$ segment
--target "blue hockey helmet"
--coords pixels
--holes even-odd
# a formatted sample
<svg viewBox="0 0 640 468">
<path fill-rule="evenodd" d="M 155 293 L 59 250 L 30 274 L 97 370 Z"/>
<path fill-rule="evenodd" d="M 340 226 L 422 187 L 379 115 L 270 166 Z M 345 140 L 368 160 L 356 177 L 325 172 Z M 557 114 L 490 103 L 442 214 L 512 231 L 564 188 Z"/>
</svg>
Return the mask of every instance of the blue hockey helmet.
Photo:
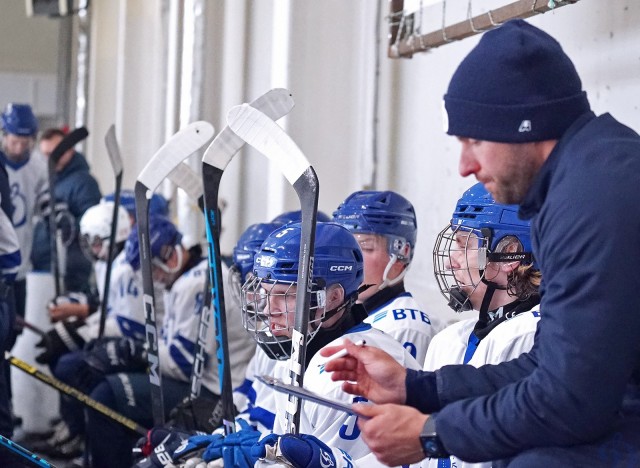
<svg viewBox="0 0 640 468">
<path fill-rule="evenodd" d="M 291 333 L 295 311 L 295 290 L 300 262 L 301 223 L 291 223 L 278 228 L 269 235 L 254 258 L 253 274 L 242 287 L 242 301 L 243 323 L 245 327 L 268 355 L 275 359 L 287 359 L 291 351 Z M 321 322 L 354 302 L 358 294 L 358 289 L 364 278 L 364 266 L 362 253 L 356 240 L 347 229 L 336 223 L 321 223 L 317 223 L 313 261 L 313 271 L 310 281 L 312 289 L 309 323 L 309 339 L 312 339 L 320 328 Z M 327 312 L 327 290 L 334 285 L 340 285 L 345 294 L 342 304 Z M 271 301 L 277 300 L 273 296 L 279 296 L 286 302 L 286 310 L 271 311 Z M 274 330 L 274 324 L 278 316 L 284 316 L 285 324 L 281 324 Z"/>
<path fill-rule="evenodd" d="M 458 312 L 472 309 L 469 288 L 473 291 L 482 282 L 490 284 L 485 278 L 485 267 L 492 262 L 519 262 L 524 265 L 533 263 L 533 259 L 530 232 L 530 221 L 518 218 L 518 205 L 508 205 L 497 203 L 480 182 L 467 190 L 457 202 L 450 223 L 438 235 L 433 252 L 434 272 L 441 291 L 453 309 Z M 452 252 L 461 252 L 466 259 L 460 267 L 453 269 L 450 259 Z M 455 238 L 460 231 L 474 235 L 464 237 L 464 244 Z M 479 280 L 474 280 L 471 272 L 470 263 L 479 271 Z M 492 284 L 492 288 L 505 289 L 504 287 Z M 516 250 L 507 251 L 507 245 Z"/>
<path fill-rule="evenodd" d="M 393 191 L 357 191 L 346 198 L 333 214 L 333 221 L 341 224 L 349 229 L 352 233 L 375 234 L 385 236 L 388 240 L 389 254 L 406 263 L 410 262 L 414 252 L 417 234 L 417 222 L 414 207 L 406 198 Z M 404 257 L 405 243 L 411 246 L 409 258 Z"/>
<path fill-rule="evenodd" d="M 28 137 L 35 137 L 38 130 L 38 123 L 30 105 L 26 104 L 9 103 L 1 115 L 2 127 L 5 132 L 11 134 Z"/>
<path fill-rule="evenodd" d="M 483 238 L 489 236 L 487 248 L 494 252 L 498 244 L 505 236 L 516 236 L 521 243 L 524 252 L 531 252 L 530 221 L 518 218 L 519 205 L 506 205 L 497 203 L 486 189 L 482 183 L 477 183 L 466 191 L 459 200 L 452 215 L 451 227 L 458 227 L 479 233 L 484 229 L 490 230 L 484 233 Z"/>
<path fill-rule="evenodd" d="M 162 268 L 162 264 L 167 260 L 176 246 L 180 246 L 182 235 L 173 224 L 167 218 L 160 216 L 150 216 L 149 220 L 150 246 L 151 256 L 154 264 Z M 138 225 L 136 224 L 132 229 L 125 245 L 125 250 L 126 260 L 134 270 L 140 269 L 140 255 L 138 233 Z"/>
<path fill-rule="evenodd" d="M 154 193 L 149 201 L 149 216 L 158 216 L 169 217 L 169 204 L 165 197 L 158 193 Z"/>
<path fill-rule="evenodd" d="M 363 280 L 363 258 L 361 250 L 357 242 L 347 229 L 336 223 L 317 223 L 314 252 L 312 282 L 324 286 L 330 286 L 334 284 L 340 284 L 344 290 L 346 299 L 356 293 Z M 258 278 L 296 283 L 298 272 L 300 267 L 299 256 L 301 233 L 301 223 L 292 223 L 282 226 L 270 234 L 262 245 L 254 260 L 254 272 Z"/>
<path fill-rule="evenodd" d="M 252 271 L 254 263 L 254 255 L 259 252 L 262 244 L 267 238 L 269 234 L 279 228 L 282 224 L 271 222 L 273 223 L 259 223 L 249 226 L 242 234 L 239 238 L 237 243 L 233 251 L 233 267 L 239 272 L 241 280 L 245 281 L 248 274 Z"/>
<path fill-rule="evenodd" d="M 153 193 L 152 197 L 149 201 L 149 216 L 160 216 L 167 217 L 169 216 L 168 203 L 162 195 L 157 193 Z M 137 215 L 136 213 L 135 194 L 133 190 L 129 189 L 123 189 L 120 193 L 120 205 L 124 207 L 130 215 L 135 219 Z M 109 201 L 113 201 L 115 193 L 111 193 L 104 196 L 102 200 Z"/>
<path fill-rule="evenodd" d="M 301 210 L 285 212 L 275 217 L 271 222 L 282 225 L 294 222 L 301 222 L 302 214 Z M 320 211 L 317 212 L 316 221 L 319 222 L 328 222 L 332 219 L 326 214 Z"/>
</svg>

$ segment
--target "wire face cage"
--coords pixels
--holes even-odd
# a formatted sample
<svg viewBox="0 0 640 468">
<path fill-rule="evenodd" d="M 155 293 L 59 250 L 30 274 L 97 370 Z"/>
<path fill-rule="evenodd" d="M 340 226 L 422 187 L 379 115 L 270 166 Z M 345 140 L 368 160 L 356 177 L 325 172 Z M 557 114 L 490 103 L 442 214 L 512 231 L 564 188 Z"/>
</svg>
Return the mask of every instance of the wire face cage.
<svg viewBox="0 0 640 468">
<path fill-rule="evenodd" d="M 291 337 L 294 329 L 296 308 L 296 293 L 297 287 L 295 282 L 266 279 L 251 275 L 241 288 L 241 298 L 243 326 L 253 336 L 255 340 L 272 359 L 284 360 L 289 358 L 291 354 Z M 319 329 L 323 318 L 326 301 L 326 289 L 316 284 L 312 284 L 310 307 L 309 332 L 308 336 L 309 341 L 313 338 Z"/>
<path fill-rule="evenodd" d="M 440 291 L 447 300 L 451 308 L 458 312 L 467 311 L 473 308 L 470 299 L 484 277 L 487 263 L 487 256 L 489 245 L 489 238 L 483 234 L 480 230 L 448 225 L 438 234 L 433 252 L 433 258 L 434 272 Z"/>
</svg>

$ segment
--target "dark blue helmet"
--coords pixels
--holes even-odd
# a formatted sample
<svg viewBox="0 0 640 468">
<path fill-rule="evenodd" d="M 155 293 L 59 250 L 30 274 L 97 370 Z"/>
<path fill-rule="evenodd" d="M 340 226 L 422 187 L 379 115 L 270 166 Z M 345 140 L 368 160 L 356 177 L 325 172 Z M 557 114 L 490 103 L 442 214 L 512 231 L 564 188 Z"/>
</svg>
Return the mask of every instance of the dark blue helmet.
<svg viewBox="0 0 640 468">
<path fill-rule="evenodd" d="M 504 285 L 499 285 L 485 278 L 486 266 L 492 262 L 519 262 L 524 265 L 533 264 L 530 231 L 530 222 L 518 218 L 518 205 L 497 204 L 482 184 L 478 183 L 466 191 L 458 201 L 449 224 L 438 234 L 433 252 L 434 273 L 441 292 L 448 301 L 451 308 L 457 312 L 472 309 L 471 297 L 481 282 L 488 285 L 491 292 L 496 289 L 504 289 Z M 462 232 L 474 234 L 465 236 L 458 236 Z M 455 255 L 456 261 L 451 262 Z M 473 271 L 478 271 L 474 276 Z"/>
<path fill-rule="evenodd" d="M 407 199 L 392 191 L 359 191 L 352 194 L 344 200 L 333 214 L 333 221 L 339 223 L 349 229 L 352 233 L 375 234 L 384 236 L 388 239 L 389 253 L 408 263 L 414 255 L 417 233 L 417 222 L 414 207 Z M 402 253 L 406 242 L 411 246 L 410 259 L 405 259 Z"/>
<path fill-rule="evenodd" d="M 10 103 L 9 102 L 1 116 L 3 130 L 7 133 L 20 136 L 35 137 L 38 130 L 38 123 L 30 105 L 26 104 Z"/>
<path fill-rule="evenodd" d="M 260 223 L 249 226 L 240 237 L 233 251 L 233 265 L 240 275 L 241 280 L 244 281 L 253 268 L 255 254 L 259 252 L 262 244 L 269 235 L 281 226 L 280 223 Z"/>
<path fill-rule="evenodd" d="M 168 203 L 164 197 L 160 194 L 154 193 L 149 202 L 149 216 L 160 216 L 167 217 L 169 216 Z M 123 189 L 120 194 L 120 205 L 124 207 L 130 215 L 135 219 L 136 215 L 135 194 L 133 190 L 129 189 Z M 114 201 L 114 193 L 110 193 L 102 198 L 106 201 Z"/>
<path fill-rule="evenodd" d="M 172 247 L 180 244 L 183 236 L 167 218 L 160 216 L 149 217 L 150 248 L 152 259 L 158 259 L 164 263 L 166 259 L 162 248 L 166 246 Z M 125 248 L 126 261 L 131 265 L 134 270 L 140 269 L 140 258 L 138 232 L 138 225 L 135 225 L 132 229 L 131 233 L 126 241 Z"/>
<path fill-rule="evenodd" d="M 482 183 L 477 183 L 465 192 L 456 205 L 451 221 L 452 228 L 459 227 L 480 232 L 483 229 L 488 229 L 483 236 L 487 238 L 486 234 L 490 234 L 488 247 L 491 251 L 495 251 L 498 244 L 505 236 L 516 236 L 521 243 L 525 252 L 532 252 L 530 233 L 530 220 L 521 220 L 518 216 L 519 205 L 507 205 L 496 203 Z"/>
<path fill-rule="evenodd" d="M 314 252 L 312 282 L 327 287 L 337 283 L 343 287 L 345 294 L 345 300 L 356 293 L 363 280 L 364 276 L 363 256 L 360 248 L 354 237 L 344 226 L 331 222 L 317 224 Z M 254 260 L 254 272 L 258 278 L 295 283 L 298 275 L 301 232 L 301 223 L 290 223 L 279 228 L 268 236 Z"/>
<path fill-rule="evenodd" d="M 284 212 L 273 219 L 270 223 L 274 223 L 282 225 L 294 222 L 301 222 L 302 213 L 300 209 L 296 211 Z M 316 221 L 319 222 L 327 222 L 332 221 L 330 217 L 324 213 L 320 211 L 317 212 Z"/>
</svg>

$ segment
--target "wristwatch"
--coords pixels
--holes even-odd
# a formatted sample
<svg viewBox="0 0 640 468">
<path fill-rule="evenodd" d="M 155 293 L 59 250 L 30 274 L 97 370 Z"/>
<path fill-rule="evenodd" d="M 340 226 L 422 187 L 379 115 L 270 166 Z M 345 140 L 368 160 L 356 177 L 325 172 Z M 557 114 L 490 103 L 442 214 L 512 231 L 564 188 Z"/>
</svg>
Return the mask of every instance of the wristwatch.
<svg viewBox="0 0 640 468">
<path fill-rule="evenodd" d="M 431 458 L 448 458 L 450 455 L 443 446 L 436 432 L 436 418 L 434 413 L 427 418 L 420 435 L 420 440 L 425 456 Z"/>
</svg>

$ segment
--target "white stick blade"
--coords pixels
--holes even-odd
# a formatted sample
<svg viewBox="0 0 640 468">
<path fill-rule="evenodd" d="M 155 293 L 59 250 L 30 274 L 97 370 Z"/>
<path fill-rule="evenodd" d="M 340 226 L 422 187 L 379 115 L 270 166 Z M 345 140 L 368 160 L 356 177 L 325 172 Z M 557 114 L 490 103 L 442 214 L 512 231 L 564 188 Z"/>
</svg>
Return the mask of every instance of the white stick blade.
<svg viewBox="0 0 640 468">
<path fill-rule="evenodd" d="M 184 191 L 188 196 L 194 200 L 198 200 L 203 194 L 202 178 L 186 163 L 182 162 L 176 166 L 176 168 L 170 173 L 168 177 L 171 182 Z"/>
<path fill-rule="evenodd" d="M 227 126 L 216 136 L 216 137 L 207 149 L 203 157 L 203 162 L 216 167 L 224 171 L 224 170 L 236 153 L 241 149 L 246 142 L 239 137 Z M 283 88 L 275 88 L 264 94 L 250 103 L 251 106 L 261 111 L 270 118 L 275 121 L 288 114 L 294 106 L 294 101 L 289 91 Z"/>
<path fill-rule="evenodd" d="M 118 175 L 123 172 L 123 167 L 120 150 L 116 135 L 115 127 L 116 126 L 112 124 L 109 128 L 105 136 L 105 143 L 109 157 L 110 159 L 114 174 Z"/>
<path fill-rule="evenodd" d="M 246 104 L 231 108 L 227 117 L 228 125 L 236 134 L 271 160 L 276 164 L 292 186 L 310 165 L 307 159 L 288 134 L 271 119 L 261 112 Z"/>
<path fill-rule="evenodd" d="M 198 121 L 190 124 L 173 135 L 152 157 L 138 176 L 137 180 L 145 185 L 150 191 L 154 191 L 161 182 L 185 159 L 206 144 L 213 136 L 214 132 L 214 128 L 210 123 L 203 121 Z"/>
</svg>

